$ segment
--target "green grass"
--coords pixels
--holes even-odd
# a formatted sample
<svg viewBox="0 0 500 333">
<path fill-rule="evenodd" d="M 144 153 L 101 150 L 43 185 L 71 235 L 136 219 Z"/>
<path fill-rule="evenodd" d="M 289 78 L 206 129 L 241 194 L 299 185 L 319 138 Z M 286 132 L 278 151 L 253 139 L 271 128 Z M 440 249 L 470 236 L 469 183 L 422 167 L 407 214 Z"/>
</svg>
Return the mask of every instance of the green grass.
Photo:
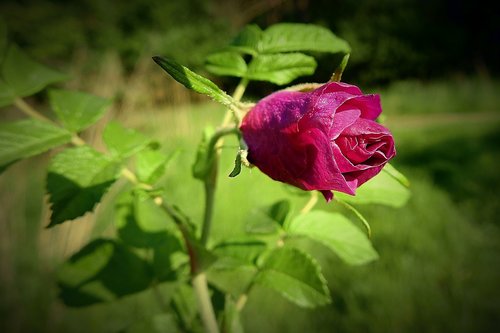
<svg viewBox="0 0 500 333">
<path fill-rule="evenodd" d="M 497 193 L 500 182 L 497 166 L 500 160 L 499 111 L 498 95 L 489 86 L 498 88 L 498 82 L 467 80 L 423 84 L 415 82 L 398 83 L 382 93 L 387 123 L 396 136 L 398 155 L 393 163 L 403 170 L 412 183 L 412 197 L 403 210 L 371 205 L 358 207 L 371 222 L 374 246 L 380 252 L 380 261 L 361 267 L 346 266 L 320 246 L 304 243 L 322 264 L 332 293 L 333 304 L 314 310 L 300 309 L 263 287 L 254 289 L 242 316 L 248 332 L 491 332 L 499 325 L 500 240 Z M 93 237 L 112 234 L 114 230 L 110 203 L 122 184 L 115 185 L 95 214 L 50 230 L 43 229 L 47 221 L 47 211 L 43 204 L 43 166 L 47 164 L 49 156 L 45 155 L 13 166 L 0 176 L 0 227 L 0 269 L 0 330 L 8 332 L 118 332 L 136 321 L 161 311 L 149 291 L 112 303 L 81 309 L 66 309 L 56 299 L 57 290 L 54 283 L 54 270 L 61 261 Z M 216 125 L 223 113 L 216 104 L 205 104 L 196 106 L 143 111 L 124 115 L 119 119 L 126 124 L 150 134 L 164 143 L 166 152 L 179 151 L 162 181 L 172 200 L 189 214 L 196 223 L 200 221 L 203 208 L 202 184 L 190 176 L 196 145 L 206 124 Z M 253 206 L 266 204 L 290 196 L 297 211 L 308 198 L 291 194 L 285 185 L 272 181 L 255 169 L 245 169 L 235 180 L 227 177 L 233 166 L 237 143 L 228 139 L 223 150 L 212 242 L 242 233 L 244 216 Z M 336 210 L 335 205 L 319 202 L 319 209 Z M 168 299 L 173 287 L 165 284 L 162 290 Z"/>
</svg>

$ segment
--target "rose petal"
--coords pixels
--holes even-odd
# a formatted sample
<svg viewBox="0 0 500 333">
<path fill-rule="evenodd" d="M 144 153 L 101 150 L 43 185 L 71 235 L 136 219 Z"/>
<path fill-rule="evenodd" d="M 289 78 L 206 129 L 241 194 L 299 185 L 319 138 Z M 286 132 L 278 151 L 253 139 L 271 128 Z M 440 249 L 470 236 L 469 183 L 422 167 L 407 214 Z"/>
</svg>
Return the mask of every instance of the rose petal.
<svg viewBox="0 0 500 333">
<path fill-rule="evenodd" d="M 317 90 L 321 89 L 321 92 L 325 94 L 325 93 L 329 93 L 333 92 L 334 93 L 345 92 L 351 95 L 363 95 L 362 91 L 357 86 L 353 85 L 343 82 L 329 82 L 323 86 L 317 89 Z"/>
<path fill-rule="evenodd" d="M 340 112 L 336 113 L 333 118 L 333 122 L 328 135 L 332 141 L 333 140 L 336 139 L 345 129 L 355 123 L 355 122 L 359 117 L 361 113 L 357 108 L 353 110 L 347 110 Z"/>
<path fill-rule="evenodd" d="M 359 109 L 361 112 L 361 118 L 363 118 L 371 120 L 375 120 L 381 114 L 382 110 L 380 99 L 380 95 L 374 94 L 370 95 L 355 96 L 347 100 L 337 111 L 338 113 L 344 109 Z"/>
</svg>

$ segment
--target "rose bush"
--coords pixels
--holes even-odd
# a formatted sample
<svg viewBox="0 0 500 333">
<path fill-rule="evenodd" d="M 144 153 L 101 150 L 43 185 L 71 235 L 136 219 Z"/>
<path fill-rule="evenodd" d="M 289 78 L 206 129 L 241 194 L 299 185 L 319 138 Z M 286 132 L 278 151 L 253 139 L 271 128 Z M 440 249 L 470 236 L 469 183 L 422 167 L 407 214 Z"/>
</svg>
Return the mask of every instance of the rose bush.
<svg viewBox="0 0 500 333">
<path fill-rule="evenodd" d="M 379 95 L 364 95 L 358 87 L 346 83 L 329 82 L 310 92 L 290 91 L 279 91 L 268 96 L 257 103 L 244 118 L 240 127 L 244 139 L 248 146 L 248 160 L 273 179 L 293 185 L 304 190 L 320 190 L 328 202 L 333 198 L 332 190 L 354 195 L 357 188 L 380 172 L 383 167 L 396 153 L 393 138 L 389 130 L 375 121 L 382 111 Z"/>
</svg>

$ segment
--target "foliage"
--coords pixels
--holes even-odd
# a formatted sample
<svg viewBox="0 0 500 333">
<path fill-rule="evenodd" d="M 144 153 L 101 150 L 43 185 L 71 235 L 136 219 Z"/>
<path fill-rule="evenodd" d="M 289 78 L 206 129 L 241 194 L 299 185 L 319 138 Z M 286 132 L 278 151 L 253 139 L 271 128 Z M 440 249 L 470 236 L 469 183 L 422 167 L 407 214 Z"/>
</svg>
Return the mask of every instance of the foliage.
<svg viewBox="0 0 500 333">
<path fill-rule="evenodd" d="M 12 103 L 25 113 L 36 118 L 8 123 L 0 127 L 1 167 L 3 171 L 15 162 L 57 147 L 60 151 L 52 157 L 47 171 L 46 188 L 51 207 L 50 227 L 65 223 L 77 223 L 79 217 L 94 210 L 112 186 L 121 178 L 130 182 L 114 202 L 114 219 L 116 230 L 114 237 L 94 239 L 70 257 L 61 268 L 58 281 L 61 300 L 68 306 L 78 307 L 117 300 L 125 296 L 157 288 L 160 282 L 174 281 L 180 284 L 192 283 L 199 310 L 195 312 L 191 304 L 193 290 L 180 287 L 166 308 L 175 315 L 174 320 L 179 329 L 196 331 L 202 325 L 208 332 L 218 331 L 216 316 L 226 329 L 240 330 L 239 314 L 254 286 L 266 287 L 276 291 L 292 302 L 303 307 L 317 307 L 331 302 L 330 292 L 318 260 L 304 248 L 297 246 L 294 240 L 305 238 L 323 245 L 347 264 L 360 265 L 377 259 L 378 255 L 367 236 L 344 215 L 316 210 L 311 211 L 315 198 L 299 213 L 293 212 L 286 198 L 267 206 L 254 208 L 247 218 L 246 235 L 242 238 L 224 238 L 212 244 L 210 234 L 219 164 L 219 149 L 223 137 L 235 135 L 242 147 L 237 151 L 237 163 L 244 164 L 244 144 L 240 139 L 238 125 L 248 105 L 239 102 L 248 83 L 254 80 L 262 80 L 278 84 L 286 84 L 301 76 L 313 73 L 315 61 L 313 56 L 301 52 L 348 53 L 350 49 L 347 43 L 320 26 L 298 24 L 278 24 L 263 31 L 255 26 L 248 26 L 228 47 L 224 54 L 208 57 L 211 71 L 241 77 L 241 82 L 232 98 L 212 82 L 170 59 L 159 57 L 153 58 L 166 72 L 187 88 L 212 98 L 228 108 L 226 119 L 218 129 L 205 131 L 193 168 L 193 177 L 203 181 L 206 199 L 203 223 L 193 223 L 189 211 L 183 211 L 169 195 L 169 189 L 159 186 L 158 180 L 166 173 L 169 158 L 160 153 L 161 144 L 143 134 L 112 121 L 108 123 L 101 137 L 107 151 L 101 152 L 88 145 L 79 135 L 82 130 L 96 123 L 104 114 L 109 103 L 102 98 L 81 92 L 51 90 L 49 94 L 54 121 L 40 114 L 20 98 L 38 92 L 64 76 L 32 61 L 15 46 L 0 42 L 8 50 L 1 69 L 3 84 L 9 93 L 4 100 L 5 104 Z M 339 201 L 360 204 L 372 203 L 401 206 L 409 199 L 407 180 L 392 166 L 359 192 L 357 199 L 339 196 Z M 214 293 L 223 293 L 222 305 L 210 300 L 207 277 Z M 356 208 L 348 206 L 367 225 L 366 220 Z M 246 54 L 252 55 L 248 62 L 241 57 Z"/>
</svg>

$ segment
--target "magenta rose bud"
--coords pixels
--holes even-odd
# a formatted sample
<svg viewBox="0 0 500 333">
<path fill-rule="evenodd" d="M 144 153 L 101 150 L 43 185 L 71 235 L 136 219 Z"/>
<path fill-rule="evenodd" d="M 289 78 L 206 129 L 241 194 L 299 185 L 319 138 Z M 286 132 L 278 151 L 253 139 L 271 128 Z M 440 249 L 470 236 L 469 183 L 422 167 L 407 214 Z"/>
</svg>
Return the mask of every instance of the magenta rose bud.
<svg viewBox="0 0 500 333">
<path fill-rule="evenodd" d="M 309 92 L 281 91 L 271 94 L 256 104 L 244 118 L 240 128 L 244 139 L 248 146 L 248 160 L 266 174 L 275 180 L 290 184 L 304 190 L 320 190 L 328 202 L 333 198 L 332 190 L 354 195 L 358 187 L 379 173 L 385 164 L 396 154 L 393 137 L 389 130 L 375 121 L 382 111 L 379 95 L 364 95 L 358 87 L 341 82 L 331 82 Z"/>
</svg>

